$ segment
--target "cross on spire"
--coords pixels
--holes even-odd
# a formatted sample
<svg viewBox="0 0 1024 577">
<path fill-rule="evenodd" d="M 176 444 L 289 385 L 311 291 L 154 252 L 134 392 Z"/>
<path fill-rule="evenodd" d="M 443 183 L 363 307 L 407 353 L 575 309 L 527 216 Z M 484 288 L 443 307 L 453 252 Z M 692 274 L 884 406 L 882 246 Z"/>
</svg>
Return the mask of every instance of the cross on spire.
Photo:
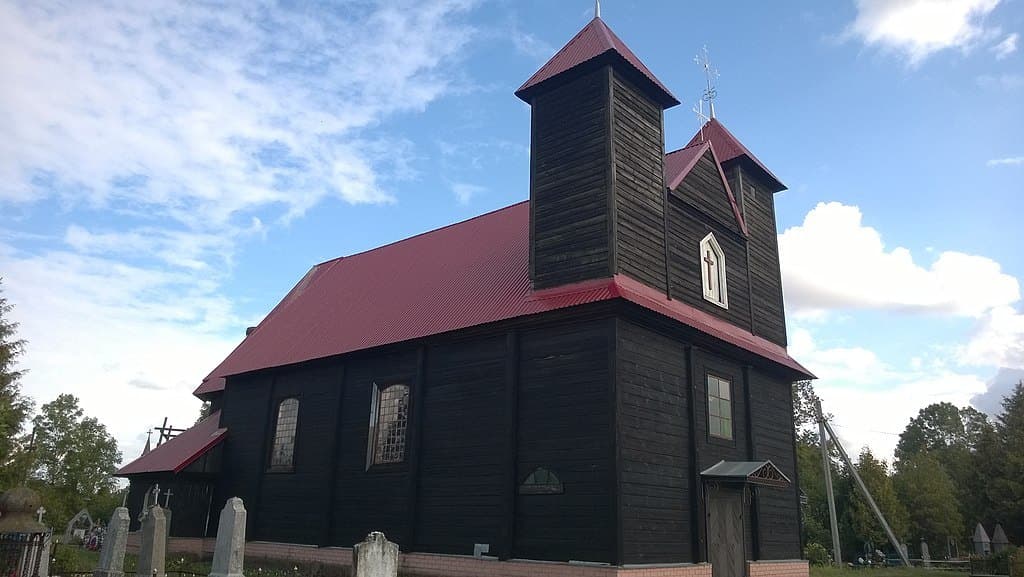
<svg viewBox="0 0 1024 577">
<path fill-rule="evenodd" d="M 719 77 L 719 72 L 712 64 L 707 46 L 705 45 L 699 53 L 695 56 L 694 60 L 704 71 L 706 78 L 706 87 L 701 99 L 702 102 L 708 102 L 710 118 L 715 119 L 715 112 L 714 101 L 717 95 L 717 90 L 715 84 L 715 79 Z"/>
</svg>

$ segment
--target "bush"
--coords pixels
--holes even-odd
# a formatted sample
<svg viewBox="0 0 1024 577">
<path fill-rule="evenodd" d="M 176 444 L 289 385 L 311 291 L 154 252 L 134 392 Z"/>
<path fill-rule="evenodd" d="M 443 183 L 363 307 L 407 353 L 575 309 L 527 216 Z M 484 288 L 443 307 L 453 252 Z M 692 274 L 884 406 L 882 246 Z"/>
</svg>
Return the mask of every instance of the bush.
<svg viewBox="0 0 1024 577">
<path fill-rule="evenodd" d="M 824 566 L 831 565 L 832 559 L 827 550 L 824 546 L 818 543 L 812 542 L 807 545 L 804 550 L 804 557 L 809 561 L 811 565 L 818 566 Z"/>
</svg>

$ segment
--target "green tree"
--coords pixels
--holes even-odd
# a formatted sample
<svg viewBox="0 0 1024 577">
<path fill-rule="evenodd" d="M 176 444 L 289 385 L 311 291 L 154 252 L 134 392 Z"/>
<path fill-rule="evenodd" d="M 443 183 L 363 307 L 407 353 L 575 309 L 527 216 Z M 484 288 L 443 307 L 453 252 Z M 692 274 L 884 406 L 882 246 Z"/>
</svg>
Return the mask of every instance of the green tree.
<svg viewBox="0 0 1024 577">
<path fill-rule="evenodd" d="M 35 446 L 33 476 L 42 495 L 45 507 L 52 513 L 51 520 L 57 524 L 65 522 L 79 510 L 105 495 L 115 492 L 117 487 L 112 475 L 122 456 L 114 439 L 97 419 L 85 416 L 75 396 L 63 393 L 53 401 L 42 406 L 40 412 L 33 420 L 35 428 Z"/>
<path fill-rule="evenodd" d="M 921 453 L 904 462 L 894 476 L 893 480 L 899 500 L 907 509 L 909 521 L 909 534 L 900 536 L 909 542 L 915 543 L 922 538 L 934 548 L 945 543 L 948 536 L 959 536 L 964 526 L 957 502 L 954 484 L 938 460 L 927 453 Z"/>
<path fill-rule="evenodd" d="M 899 500 L 885 462 L 875 458 L 866 446 L 862 451 L 856 465 L 856 470 L 896 536 L 902 540 L 907 540 L 907 529 L 909 524 L 907 510 Z M 851 551 L 860 551 L 865 541 L 870 542 L 878 549 L 889 542 L 886 533 L 852 479 L 845 479 L 843 492 L 846 496 L 844 516 L 847 534 L 844 543 L 848 543 Z"/>
<path fill-rule="evenodd" d="M 993 507 L 993 516 L 1003 524 L 1009 538 L 1018 544 L 1024 535 L 1024 382 L 1019 382 L 1011 394 L 1003 399 L 1003 411 L 996 419 L 996 429 L 1000 453 L 994 466 L 988 463 L 994 477 L 988 480 L 992 487 Z"/>
<path fill-rule="evenodd" d="M 24 478 L 24 457 L 22 449 L 23 441 L 22 430 L 32 409 L 32 401 L 21 393 L 19 381 L 23 372 L 15 369 L 15 361 L 24 352 L 25 341 L 17 338 L 18 323 L 9 320 L 8 316 L 13 307 L 3 295 L 0 284 L 0 491 L 22 482 Z"/>
</svg>

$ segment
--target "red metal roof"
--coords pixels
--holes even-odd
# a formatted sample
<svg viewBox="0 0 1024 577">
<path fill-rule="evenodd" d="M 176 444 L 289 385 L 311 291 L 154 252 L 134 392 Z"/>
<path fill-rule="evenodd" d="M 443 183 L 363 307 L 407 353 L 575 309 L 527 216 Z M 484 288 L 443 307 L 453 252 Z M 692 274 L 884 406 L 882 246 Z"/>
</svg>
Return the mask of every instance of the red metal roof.
<svg viewBox="0 0 1024 577">
<path fill-rule="evenodd" d="M 545 81 L 610 51 L 616 53 L 652 83 L 661 96 L 660 100 L 668 107 L 678 105 L 679 101 L 672 94 L 609 27 L 599 17 L 595 17 L 543 66 L 514 93 L 527 102 L 529 90 Z"/>
<path fill-rule="evenodd" d="M 227 428 L 219 428 L 220 411 L 216 411 L 189 429 L 160 445 L 118 470 L 114 476 L 125 476 L 143 473 L 169 472 L 178 473 L 194 462 L 225 438 L 227 432 Z"/>
<path fill-rule="evenodd" d="M 739 157 L 746 157 L 756 165 L 770 181 L 775 188 L 774 192 L 786 189 L 784 184 L 758 159 L 715 118 L 705 124 L 692 138 L 686 148 L 705 141 L 713 143 L 719 162 L 724 163 Z"/>
<path fill-rule="evenodd" d="M 614 298 L 626 298 L 805 374 L 806 370 L 787 356 L 784 349 L 678 301 L 668 301 L 663 293 L 645 293 L 631 284 L 636 282 L 620 276 L 538 291 L 532 291 L 529 270 L 529 202 L 523 202 L 453 225 L 349 257 L 343 257 L 314 266 L 269 314 L 195 390 L 197 396 L 224 389 L 224 377 L 282 365 L 287 365 L 523 316 Z M 660 294 L 663 303 L 657 304 L 653 294 Z"/>
<path fill-rule="evenodd" d="M 676 151 L 666 154 L 664 164 L 665 179 L 669 190 L 674 190 L 678 187 L 704 154 L 710 149 L 712 157 L 725 190 L 728 201 L 739 228 L 745 236 L 749 236 L 747 226 L 727 180 L 721 167 L 721 163 L 716 154 L 711 140 L 693 144 Z"/>
</svg>

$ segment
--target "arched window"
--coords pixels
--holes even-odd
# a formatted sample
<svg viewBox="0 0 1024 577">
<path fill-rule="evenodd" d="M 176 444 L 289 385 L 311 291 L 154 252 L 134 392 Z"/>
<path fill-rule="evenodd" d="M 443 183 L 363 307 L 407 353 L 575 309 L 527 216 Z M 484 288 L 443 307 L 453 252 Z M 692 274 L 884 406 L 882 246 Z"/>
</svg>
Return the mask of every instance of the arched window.
<svg viewBox="0 0 1024 577">
<path fill-rule="evenodd" d="M 368 440 L 367 468 L 373 465 L 400 463 L 405 460 L 409 407 L 409 386 L 404 384 L 379 385 L 374 383 L 371 403 L 370 426 Z"/>
<path fill-rule="evenodd" d="M 538 467 L 528 475 L 519 488 L 519 494 L 526 495 L 553 494 L 562 494 L 564 491 L 564 486 L 554 472 L 542 467 Z"/>
<path fill-rule="evenodd" d="M 287 398 L 279 402 L 274 436 L 271 451 L 270 470 L 288 471 L 292 470 L 294 461 L 294 451 L 299 403 L 297 398 Z"/>
<path fill-rule="evenodd" d="M 701 274 L 704 299 L 724 308 L 728 308 L 725 254 L 711 232 L 700 242 L 700 254 Z"/>
</svg>

